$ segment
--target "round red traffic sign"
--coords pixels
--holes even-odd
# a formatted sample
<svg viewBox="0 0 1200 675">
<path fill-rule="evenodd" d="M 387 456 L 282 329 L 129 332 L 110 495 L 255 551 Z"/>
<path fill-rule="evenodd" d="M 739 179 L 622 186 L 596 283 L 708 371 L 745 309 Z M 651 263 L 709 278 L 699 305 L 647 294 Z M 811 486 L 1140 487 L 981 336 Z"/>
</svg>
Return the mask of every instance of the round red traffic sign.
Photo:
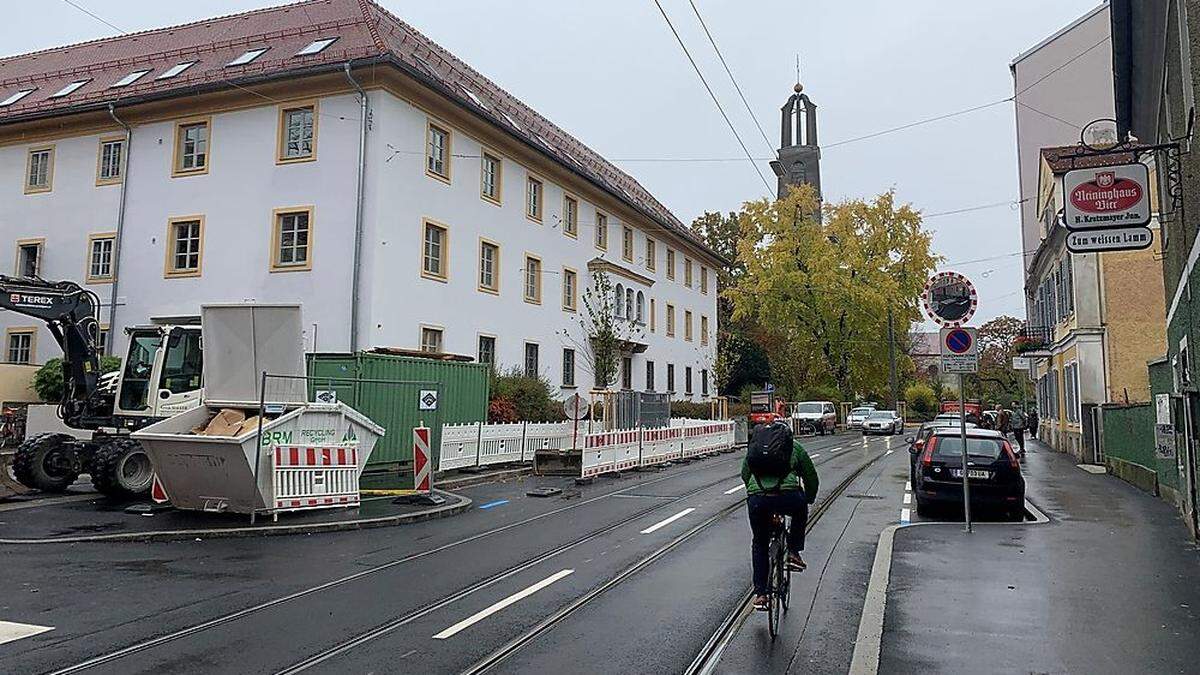
<svg viewBox="0 0 1200 675">
<path fill-rule="evenodd" d="M 928 315 L 935 321 L 945 327 L 959 327 L 968 322 L 975 312 L 978 304 L 977 292 L 970 280 L 957 272 L 948 271 L 935 274 L 926 283 L 922 297 L 923 306 Z"/>
</svg>

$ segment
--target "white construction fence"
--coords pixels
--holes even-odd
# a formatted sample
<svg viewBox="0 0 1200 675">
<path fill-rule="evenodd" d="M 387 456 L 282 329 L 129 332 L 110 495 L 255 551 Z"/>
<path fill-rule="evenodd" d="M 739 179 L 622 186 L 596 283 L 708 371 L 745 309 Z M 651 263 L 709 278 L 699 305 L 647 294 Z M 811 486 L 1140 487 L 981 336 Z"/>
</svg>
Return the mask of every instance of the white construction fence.
<svg viewBox="0 0 1200 675">
<path fill-rule="evenodd" d="M 672 419 L 668 427 L 649 429 L 630 429 L 586 433 L 586 426 L 581 424 L 576 434 L 573 423 L 451 424 L 443 425 L 438 470 L 445 470 L 494 464 L 532 461 L 537 450 L 568 450 L 574 448 L 582 451 L 582 477 L 646 466 L 731 449 L 735 443 L 735 423 L 730 420 L 723 421 Z"/>
<path fill-rule="evenodd" d="M 476 423 L 443 425 L 438 470 L 441 471 L 494 464 L 532 461 L 535 451 L 542 449 L 566 449 L 571 448 L 572 422 L 556 423 L 520 423 L 492 424 Z M 583 438 L 586 426 L 582 425 L 578 437 Z"/>
</svg>

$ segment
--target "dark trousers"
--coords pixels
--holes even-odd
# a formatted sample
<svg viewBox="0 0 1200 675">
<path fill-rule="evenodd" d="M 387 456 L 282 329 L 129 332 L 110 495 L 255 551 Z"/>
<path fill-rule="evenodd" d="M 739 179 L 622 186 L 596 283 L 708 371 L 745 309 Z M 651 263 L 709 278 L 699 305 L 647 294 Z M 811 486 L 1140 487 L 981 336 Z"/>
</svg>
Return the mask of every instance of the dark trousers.
<svg viewBox="0 0 1200 675">
<path fill-rule="evenodd" d="M 1013 429 L 1014 435 L 1020 450 L 1023 453 L 1025 450 L 1024 429 Z"/>
<path fill-rule="evenodd" d="M 796 490 L 776 493 L 758 494 L 749 495 L 747 499 L 749 519 L 753 537 L 752 542 L 752 552 L 753 582 L 755 593 L 761 595 L 766 594 L 769 584 L 768 580 L 769 568 L 769 546 L 773 526 L 771 517 L 775 514 L 790 515 L 792 519 L 788 537 L 789 553 L 798 553 L 804 549 L 804 540 L 808 509 L 808 504 L 804 491 Z"/>
</svg>

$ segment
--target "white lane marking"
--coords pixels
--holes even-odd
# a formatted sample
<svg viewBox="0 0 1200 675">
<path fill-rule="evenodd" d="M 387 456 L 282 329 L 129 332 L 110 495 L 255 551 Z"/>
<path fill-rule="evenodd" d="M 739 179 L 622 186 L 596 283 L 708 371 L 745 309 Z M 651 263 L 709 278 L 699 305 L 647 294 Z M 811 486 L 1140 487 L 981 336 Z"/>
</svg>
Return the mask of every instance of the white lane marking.
<svg viewBox="0 0 1200 675">
<path fill-rule="evenodd" d="M 810 459 L 814 459 L 821 456 L 821 453 L 815 453 L 811 455 L 810 454 Z"/>
<path fill-rule="evenodd" d="M 20 623 L 5 621 L 0 621 L 0 644 L 3 644 L 30 637 L 48 631 L 54 630 L 54 627 Z"/>
<path fill-rule="evenodd" d="M 888 449 L 885 454 L 888 455 L 893 454 L 894 450 L 892 449 Z"/>
<path fill-rule="evenodd" d="M 505 598 L 434 635 L 432 639 L 446 639 L 499 611 L 531 595 L 573 573 L 573 569 L 564 569 L 516 593 Z"/>
<path fill-rule="evenodd" d="M 909 508 L 902 508 L 901 511 L 900 520 L 902 524 L 908 524 L 911 520 L 911 512 Z"/>
<path fill-rule="evenodd" d="M 903 503 L 907 505 L 907 504 L 911 504 L 911 501 L 912 497 L 911 493 L 905 493 L 903 497 Z"/>
<path fill-rule="evenodd" d="M 684 517 L 694 511 L 694 508 L 687 508 L 641 531 L 640 534 L 650 534 Z"/>
<path fill-rule="evenodd" d="M 911 491 L 912 489 L 911 481 L 906 481 L 905 488 L 906 491 Z"/>
<path fill-rule="evenodd" d="M 728 495 L 739 491 L 745 488 L 745 484 L 740 484 L 728 490 L 724 491 L 724 494 Z"/>
</svg>

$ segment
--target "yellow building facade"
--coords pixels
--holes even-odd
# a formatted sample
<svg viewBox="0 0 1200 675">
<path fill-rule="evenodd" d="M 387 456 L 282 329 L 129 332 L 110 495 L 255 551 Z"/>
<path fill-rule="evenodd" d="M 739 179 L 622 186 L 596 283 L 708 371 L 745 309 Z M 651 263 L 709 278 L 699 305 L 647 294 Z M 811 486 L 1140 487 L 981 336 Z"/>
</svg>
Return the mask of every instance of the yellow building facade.
<svg viewBox="0 0 1200 675">
<path fill-rule="evenodd" d="M 1163 355 L 1166 346 L 1160 239 L 1157 219 L 1150 224 L 1155 239 L 1151 247 L 1137 251 L 1077 254 L 1066 250 L 1066 230 L 1058 216 L 1064 204 L 1060 177 L 1068 170 L 1083 167 L 1071 156 L 1076 148 L 1043 148 L 1037 208 L 1043 225 L 1043 238 L 1026 272 L 1026 289 L 1031 333 L 1040 337 L 1044 346 L 1034 353 L 1032 376 L 1036 383 L 1039 423 L 1038 436 L 1058 450 L 1069 453 L 1082 461 L 1095 462 L 1095 407 L 1110 402 L 1145 402 L 1151 400 L 1146 363 Z M 1101 160 L 1116 164 L 1129 160 L 1118 156 Z M 1103 166 L 1090 157 L 1088 166 Z"/>
</svg>

